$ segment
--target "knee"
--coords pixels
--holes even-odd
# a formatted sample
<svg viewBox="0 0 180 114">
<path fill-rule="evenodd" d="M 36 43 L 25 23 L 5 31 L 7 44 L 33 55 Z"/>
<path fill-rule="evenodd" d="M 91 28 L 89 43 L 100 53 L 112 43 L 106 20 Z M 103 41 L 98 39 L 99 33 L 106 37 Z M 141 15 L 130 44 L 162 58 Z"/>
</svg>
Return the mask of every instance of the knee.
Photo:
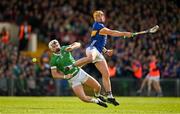
<svg viewBox="0 0 180 114">
<path fill-rule="evenodd" d="M 90 63 L 92 63 L 94 59 L 93 60 L 93 56 L 88 56 L 87 58 L 87 62 Z"/>
<path fill-rule="evenodd" d="M 97 89 L 100 90 L 101 90 L 101 86 L 98 82 Z"/>
</svg>

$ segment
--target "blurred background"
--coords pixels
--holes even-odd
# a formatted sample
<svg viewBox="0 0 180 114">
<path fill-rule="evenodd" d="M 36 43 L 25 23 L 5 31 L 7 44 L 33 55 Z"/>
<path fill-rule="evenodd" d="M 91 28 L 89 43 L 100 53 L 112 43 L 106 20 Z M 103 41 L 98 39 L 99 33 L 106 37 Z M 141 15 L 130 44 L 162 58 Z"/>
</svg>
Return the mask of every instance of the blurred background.
<svg viewBox="0 0 180 114">
<path fill-rule="evenodd" d="M 92 13 L 96 10 L 103 10 L 106 15 L 106 26 L 111 29 L 116 29 L 122 31 L 128 31 L 132 32 L 144 30 L 157 24 L 160 26 L 160 30 L 154 34 L 141 35 L 131 39 L 126 39 L 108 36 L 106 49 L 113 49 L 114 53 L 112 57 L 105 56 L 107 60 L 111 76 L 112 88 L 114 95 L 121 96 L 137 96 L 136 92 L 140 87 L 141 82 L 147 74 L 149 61 L 149 56 L 153 54 L 158 58 L 158 67 L 161 73 L 160 82 L 164 96 L 180 96 L 180 4 L 178 0 L 152 0 L 106 0 L 57 0 L 1 0 L 0 5 L 0 69 L 0 96 L 69 96 L 73 94 L 66 80 L 54 80 L 51 76 L 49 63 L 50 57 L 50 53 L 47 46 L 48 42 L 53 39 L 57 39 L 61 45 L 67 45 L 77 41 L 82 43 L 82 48 L 73 51 L 73 55 L 76 60 L 85 56 L 85 49 L 90 39 L 91 28 L 93 23 Z M 82 68 L 87 72 L 101 82 L 101 75 L 92 64 L 90 64 Z M 136 77 L 132 69 L 133 63 L 138 63 L 142 68 L 142 77 Z M 33 56 L 37 58 L 39 62 L 33 63 L 32 61 Z M 146 87 L 142 94 L 143 96 L 147 96 Z M 151 96 L 155 96 L 152 91 Z M 87 87 L 86 91 L 90 91 Z"/>
</svg>

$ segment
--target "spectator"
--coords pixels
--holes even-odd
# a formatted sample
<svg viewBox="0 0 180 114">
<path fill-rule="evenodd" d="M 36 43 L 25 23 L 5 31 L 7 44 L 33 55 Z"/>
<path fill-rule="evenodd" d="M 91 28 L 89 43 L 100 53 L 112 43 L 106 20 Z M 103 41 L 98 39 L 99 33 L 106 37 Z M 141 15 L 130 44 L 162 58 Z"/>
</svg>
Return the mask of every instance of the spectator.
<svg viewBox="0 0 180 114">
<path fill-rule="evenodd" d="M 8 44 L 10 39 L 10 37 L 9 33 L 5 27 L 2 28 L 1 36 L 1 40 L 4 44 Z"/>
<path fill-rule="evenodd" d="M 141 79 L 142 77 L 142 67 L 141 63 L 137 60 L 133 60 L 132 63 L 132 68 L 134 77 L 138 78 L 136 79 Z"/>
<path fill-rule="evenodd" d="M 16 84 L 15 82 L 16 88 L 16 95 L 20 96 L 24 96 L 27 95 L 27 84 L 26 75 L 24 72 L 23 74 L 19 74 L 21 75 L 16 79 Z"/>
<path fill-rule="evenodd" d="M 28 93 L 29 91 L 28 95 L 33 96 L 33 95 L 37 95 L 36 86 L 36 82 L 35 77 L 31 76 L 30 75 L 27 79 L 27 83 Z"/>
<path fill-rule="evenodd" d="M 32 30 L 31 25 L 28 24 L 26 20 L 25 22 L 21 24 L 19 31 L 19 51 L 26 50 L 27 50 L 28 46 L 27 48 L 28 44 L 28 42 L 31 36 L 30 37 L 31 32 L 31 28 Z"/>
<path fill-rule="evenodd" d="M 7 79 L 3 73 L 1 69 L 0 71 L 0 95 L 4 95 L 2 96 L 8 95 L 8 84 L 7 86 L 8 82 L 7 84 Z"/>
<path fill-rule="evenodd" d="M 116 75 L 117 68 L 116 67 L 113 61 L 109 61 L 108 68 L 110 73 L 110 77 L 115 77 Z"/>
<path fill-rule="evenodd" d="M 159 79 L 160 77 L 160 73 L 159 69 L 157 65 L 157 60 L 155 56 L 153 55 L 151 56 L 150 57 L 149 70 L 148 77 L 149 75 L 148 86 L 148 95 L 149 97 L 151 93 L 152 85 L 154 87 L 156 92 L 157 92 L 157 96 L 162 96 L 162 92 Z"/>
<path fill-rule="evenodd" d="M 138 59 L 133 59 L 131 65 L 132 68 L 130 69 L 132 70 L 135 81 L 133 82 L 135 82 L 134 85 L 135 89 L 137 90 L 140 86 L 142 79 L 143 72 L 142 71 L 142 66 L 140 62 L 141 61 L 136 60 Z"/>
<path fill-rule="evenodd" d="M 50 96 L 54 96 L 55 94 L 55 89 L 56 91 L 55 85 L 53 80 L 50 80 L 47 86 L 47 95 Z"/>
</svg>

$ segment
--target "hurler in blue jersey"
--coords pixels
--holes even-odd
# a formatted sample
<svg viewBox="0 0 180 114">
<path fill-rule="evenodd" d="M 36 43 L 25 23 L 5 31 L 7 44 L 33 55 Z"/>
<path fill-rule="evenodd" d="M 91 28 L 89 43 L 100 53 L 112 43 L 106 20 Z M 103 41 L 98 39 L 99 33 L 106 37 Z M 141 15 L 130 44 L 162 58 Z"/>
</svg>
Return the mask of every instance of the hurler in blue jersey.
<svg viewBox="0 0 180 114">
<path fill-rule="evenodd" d="M 111 103 L 116 106 L 119 105 L 119 104 L 113 96 L 112 93 L 111 89 L 110 74 L 109 72 L 107 63 L 102 53 L 104 53 L 110 56 L 112 55 L 113 51 L 114 50 L 108 50 L 105 48 L 107 37 L 107 35 L 118 37 L 120 36 L 124 36 L 129 38 L 133 36 L 134 34 L 135 33 L 127 32 L 122 32 L 115 30 L 107 29 L 109 28 L 105 27 L 103 23 L 105 22 L 105 16 L 103 12 L 101 11 L 96 11 L 93 13 L 93 17 L 95 22 L 93 23 L 91 35 L 91 40 L 87 48 L 86 49 L 86 57 L 80 58 L 82 59 L 77 60 L 75 64 L 69 66 L 70 69 L 73 66 L 82 66 L 88 63 L 94 63 L 96 67 L 100 72 L 102 75 L 102 79 L 103 85 L 107 95 L 107 102 L 110 103 Z"/>
</svg>

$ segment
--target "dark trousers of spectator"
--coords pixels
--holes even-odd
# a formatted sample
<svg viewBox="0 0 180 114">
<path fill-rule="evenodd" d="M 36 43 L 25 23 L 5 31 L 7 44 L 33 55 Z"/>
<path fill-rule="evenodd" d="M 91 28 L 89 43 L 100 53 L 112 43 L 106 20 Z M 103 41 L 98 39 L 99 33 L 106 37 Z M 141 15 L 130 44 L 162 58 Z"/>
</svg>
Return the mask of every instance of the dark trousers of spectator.
<svg viewBox="0 0 180 114">
<path fill-rule="evenodd" d="M 37 90 L 35 89 L 29 89 L 28 95 L 30 96 L 34 96 L 38 95 Z"/>
<path fill-rule="evenodd" d="M 8 94 L 8 92 L 4 90 L 1 90 L 0 88 L 0 96 L 7 96 Z"/>
<path fill-rule="evenodd" d="M 25 38 L 25 37 L 19 41 L 19 51 L 26 51 L 28 47 L 28 38 Z"/>
<path fill-rule="evenodd" d="M 138 90 L 140 88 L 142 80 L 140 77 L 140 79 L 135 77 L 136 76 L 133 76 L 134 82 L 133 84 L 135 88 L 135 90 Z"/>
<path fill-rule="evenodd" d="M 27 95 L 26 92 L 21 90 L 17 90 L 16 95 L 19 96 L 26 96 Z"/>
</svg>

